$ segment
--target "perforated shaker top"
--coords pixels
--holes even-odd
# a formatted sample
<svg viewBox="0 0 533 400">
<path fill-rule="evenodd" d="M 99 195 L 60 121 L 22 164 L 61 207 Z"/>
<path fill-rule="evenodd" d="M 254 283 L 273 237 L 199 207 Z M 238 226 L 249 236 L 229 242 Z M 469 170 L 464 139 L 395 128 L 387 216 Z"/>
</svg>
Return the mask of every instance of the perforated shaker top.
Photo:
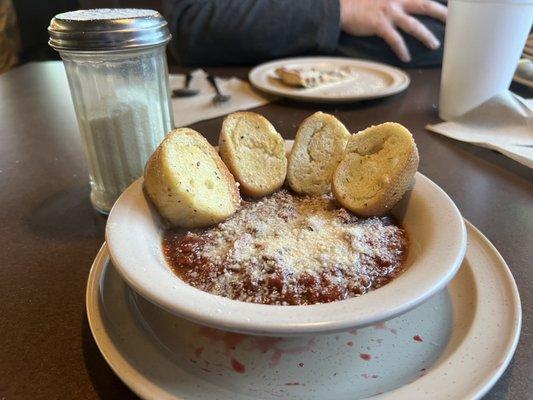
<svg viewBox="0 0 533 400">
<path fill-rule="evenodd" d="M 48 28 L 50 36 L 49 44 L 56 50 L 93 51 L 117 50 L 153 46 L 167 43 L 171 36 L 168 29 L 168 24 L 161 14 L 154 10 L 144 9 L 94 9 L 73 11 L 59 14 L 52 19 Z"/>
</svg>

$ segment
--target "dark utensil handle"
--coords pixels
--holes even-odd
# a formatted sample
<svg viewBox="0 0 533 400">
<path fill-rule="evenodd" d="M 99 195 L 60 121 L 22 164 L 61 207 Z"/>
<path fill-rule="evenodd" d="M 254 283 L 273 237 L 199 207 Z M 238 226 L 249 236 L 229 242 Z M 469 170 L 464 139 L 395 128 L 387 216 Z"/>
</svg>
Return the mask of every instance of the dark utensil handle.
<svg viewBox="0 0 533 400">
<path fill-rule="evenodd" d="M 217 84 L 216 79 L 213 75 L 209 75 L 208 74 L 207 79 L 211 84 L 214 88 L 218 95 L 222 95 L 219 89 Z"/>
<path fill-rule="evenodd" d="M 186 88 L 184 89 L 188 89 L 191 81 L 192 81 L 192 75 L 190 72 L 186 74 L 184 87 Z"/>
</svg>

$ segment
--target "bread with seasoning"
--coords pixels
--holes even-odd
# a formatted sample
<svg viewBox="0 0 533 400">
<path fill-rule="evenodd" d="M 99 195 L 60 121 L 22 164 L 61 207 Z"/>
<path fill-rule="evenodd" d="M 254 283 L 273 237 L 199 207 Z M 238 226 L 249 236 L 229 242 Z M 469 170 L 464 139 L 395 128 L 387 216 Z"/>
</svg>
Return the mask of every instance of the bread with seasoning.
<svg viewBox="0 0 533 400">
<path fill-rule="evenodd" d="M 320 195 L 331 191 L 331 180 L 336 167 L 342 158 L 344 150 L 350 134 L 344 125 L 332 115 L 321 112 L 317 112 L 304 120 L 299 127 L 288 161 L 287 181 L 290 186 L 295 192 L 310 195 Z"/>
<path fill-rule="evenodd" d="M 253 197 L 261 197 L 272 193 L 280 188 L 285 181 L 287 166 L 287 160 L 285 152 L 285 141 L 268 120 L 259 114 L 251 112 L 237 112 L 229 115 L 224 119 L 219 138 L 219 152 L 222 159 L 240 185 L 241 193 Z"/>
<path fill-rule="evenodd" d="M 403 126 L 397 123 L 389 122 L 370 127 L 350 137 L 343 157 L 337 167 L 333 176 L 332 186 L 333 194 L 341 205 L 356 214 L 362 216 L 374 216 L 381 215 L 389 211 L 403 196 L 409 187 L 418 167 L 419 157 L 415 142 L 410 132 Z"/>
<path fill-rule="evenodd" d="M 216 151 L 200 133 L 188 128 L 180 128 L 170 132 L 148 160 L 144 173 L 144 190 L 162 217 L 169 221 L 171 225 L 188 228 L 203 227 L 215 224 L 224 220 L 235 212 L 240 202 L 240 197 L 236 182 Z"/>
<path fill-rule="evenodd" d="M 293 87 L 310 88 L 337 82 L 351 78 L 354 74 L 354 68 L 343 66 L 345 67 L 325 68 L 318 68 L 314 67 L 308 68 L 296 68 L 284 67 L 276 69 L 275 72 L 283 84 Z"/>
</svg>

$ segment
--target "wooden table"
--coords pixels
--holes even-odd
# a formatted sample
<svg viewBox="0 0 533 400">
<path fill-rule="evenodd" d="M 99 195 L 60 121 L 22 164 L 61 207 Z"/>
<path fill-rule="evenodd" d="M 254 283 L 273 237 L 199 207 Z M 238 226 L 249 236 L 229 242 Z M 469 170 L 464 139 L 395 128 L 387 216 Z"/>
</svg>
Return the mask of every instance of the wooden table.
<svg viewBox="0 0 533 400">
<path fill-rule="evenodd" d="M 90 205 L 87 171 L 64 70 L 59 62 L 29 64 L 0 76 L 0 230 L 1 244 L 0 263 L 0 399 L 56 399 L 135 398 L 108 367 L 92 339 L 85 312 L 85 284 L 92 261 L 104 239 L 105 218 L 94 211 Z M 428 132 L 423 128 L 427 123 L 437 121 L 439 70 L 410 70 L 412 83 L 406 92 L 387 99 L 337 106 L 320 106 L 281 101 L 259 108 L 259 112 L 266 116 L 286 138 L 293 138 L 299 122 L 318 109 L 335 113 L 352 132 L 382 121 L 397 121 L 405 125 L 414 133 L 421 157 L 420 171 L 440 185 L 454 200 L 465 217 L 485 233 L 507 261 L 520 289 L 524 313 L 521 341 L 510 367 L 486 398 L 491 399 L 530 399 L 533 392 L 533 288 L 532 284 L 533 204 L 533 171 L 497 153 L 452 140 Z M 216 119 L 193 125 L 214 144 L 222 120 Z M 246 68 L 211 69 L 214 74 L 246 76 Z"/>
</svg>

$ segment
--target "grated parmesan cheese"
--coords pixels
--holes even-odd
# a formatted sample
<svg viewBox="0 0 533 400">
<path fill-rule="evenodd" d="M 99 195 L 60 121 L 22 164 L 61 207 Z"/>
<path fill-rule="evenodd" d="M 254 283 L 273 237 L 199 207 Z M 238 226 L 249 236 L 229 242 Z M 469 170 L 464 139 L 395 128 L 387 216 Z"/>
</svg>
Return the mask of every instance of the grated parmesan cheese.
<svg viewBox="0 0 533 400">
<path fill-rule="evenodd" d="M 406 249 L 406 234 L 388 217 L 379 217 L 360 219 L 339 207 L 331 195 L 316 197 L 300 197 L 283 190 L 259 201 L 246 203 L 229 219 L 208 230 L 170 235 L 166 240 L 166 254 L 177 273 L 192 285 L 212 293 L 240 300 L 273 304 L 307 304 L 330 301 L 362 294 L 373 287 L 379 287 L 401 271 Z M 179 246 L 185 239 L 196 243 L 192 260 L 189 246 Z M 328 290 L 334 290 L 334 296 L 328 298 Z"/>
</svg>

